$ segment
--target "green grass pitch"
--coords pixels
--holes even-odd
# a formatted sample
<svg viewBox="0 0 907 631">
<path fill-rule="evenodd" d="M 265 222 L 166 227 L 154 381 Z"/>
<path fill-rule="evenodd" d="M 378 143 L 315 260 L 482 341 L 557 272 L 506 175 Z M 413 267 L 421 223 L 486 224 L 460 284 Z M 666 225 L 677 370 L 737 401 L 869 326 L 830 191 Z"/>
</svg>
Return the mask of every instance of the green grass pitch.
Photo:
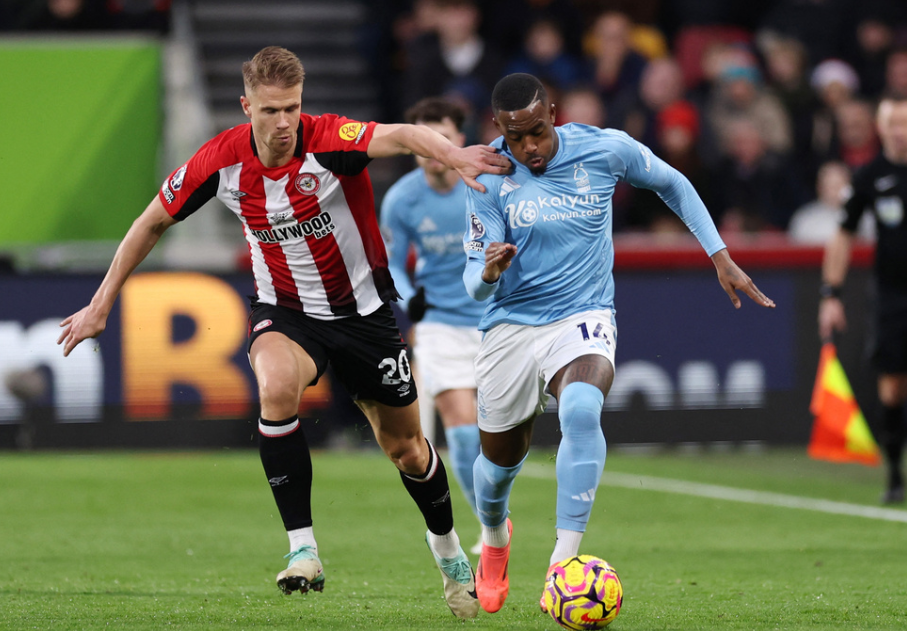
<svg viewBox="0 0 907 631">
<path fill-rule="evenodd" d="M 510 596 L 502 612 L 463 622 L 453 618 L 443 601 L 440 578 L 423 540 L 424 525 L 391 464 L 375 451 L 315 454 L 315 531 L 328 578 L 323 594 L 282 596 L 273 581 L 284 565 L 287 542 L 256 454 L 248 450 L 205 453 L 1 454 L 0 468 L 0 629 L 307 629 L 549 629 L 558 628 L 537 606 L 553 540 L 555 489 L 553 455 L 536 451 L 515 485 L 511 505 L 514 524 Z M 907 629 L 907 523 L 646 489 L 641 477 L 639 489 L 603 484 L 581 552 L 605 557 L 620 573 L 625 589 L 624 608 L 610 628 L 618 631 L 672 629 L 734 630 Z M 605 471 L 875 506 L 884 473 L 879 469 L 813 462 L 799 451 L 632 455 L 613 450 Z M 455 490 L 457 526 L 466 548 L 476 540 L 479 527 Z"/>
</svg>

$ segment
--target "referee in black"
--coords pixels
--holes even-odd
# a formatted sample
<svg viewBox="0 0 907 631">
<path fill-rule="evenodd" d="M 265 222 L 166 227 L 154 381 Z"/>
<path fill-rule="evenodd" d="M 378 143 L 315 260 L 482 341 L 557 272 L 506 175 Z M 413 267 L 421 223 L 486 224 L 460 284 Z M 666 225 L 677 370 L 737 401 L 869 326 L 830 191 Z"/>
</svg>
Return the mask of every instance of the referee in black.
<svg viewBox="0 0 907 631">
<path fill-rule="evenodd" d="M 880 501 L 886 504 L 905 502 L 904 478 L 901 462 L 907 431 L 905 404 L 907 400 L 907 219 L 904 214 L 907 203 L 907 97 L 883 97 L 878 107 L 877 124 L 882 150 L 874 160 L 855 174 L 849 199 L 845 203 L 846 214 L 837 233 L 827 244 L 824 255 L 819 316 L 819 335 L 824 340 L 830 339 L 835 331 L 844 331 L 846 323 L 841 291 L 848 270 L 853 237 L 863 212 L 868 210 L 874 214 L 877 236 L 874 276 L 876 283 L 875 335 L 872 359 L 879 373 L 877 387 L 881 413 L 882 442 L 888 468 L 887 488 Z"/>
</svg>

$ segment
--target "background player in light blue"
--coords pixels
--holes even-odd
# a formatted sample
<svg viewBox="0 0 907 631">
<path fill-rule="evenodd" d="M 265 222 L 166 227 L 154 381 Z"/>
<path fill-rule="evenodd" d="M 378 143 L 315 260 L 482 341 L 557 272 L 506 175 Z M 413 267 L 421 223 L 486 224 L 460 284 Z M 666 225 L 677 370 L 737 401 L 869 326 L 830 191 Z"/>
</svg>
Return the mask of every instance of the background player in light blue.
<svg viewBox="0 0 907 631">
<path fill-rule="evenodd" d="M 464 269 L 463 238 L 467 187 L 456 171 L 434 159 L 416 157 L 418 168 L 403 177 L 388 190 L 381 207 L 381 226 L 388 252 L 390 270 L 403 301 L 402 305 L 415 325 L 413 347 L 422 392 L 427 393 L 440 413 L 454 473 L 472 509 L 476 511 L 472 468 L 479 453 L 479 434 L 476 422 L 476 386 L 474 362 L 482 338 L 477 326 L 485 307 L 467 294 L 462 279 Z M 463 146 L 466 137 L 460 131 L 466 115 L 461 107 L 441 98 L 428 98 L 420 101 L 405 113 L 407 123 L 425 125 L 442 134 L 458 146 Z M 416 249 L 417 259 L 413 284 L 407 275 L 406 262 L 411 244 Z M 472 551 L 477 555 L 482 545 L 479 541 Z M 430 407 L 430 422 L 434 421 L 434 409 Z"/>
<path fill-rule="evenodd" d="M 615 334 L 611 200 L 615 184 L 621 180 L 655 191 L 692 231 L 716 266 L 719 282 L 735 306 L 740 308 L 739 289 L 761 306 L 775 306 L 731 259 L 703 203 L 687 179 L 623 132 L 573 124 L 554 127 L 555 111 L 541 83 L 533 75 L 517 74 L 502 78 L 491 97 L 495 124 L 504 137 L 494 143 L 516 166 L 509 176 L 481 176 L 487 192 L 479 196 L 466 192 L 469 223 L 465 241 L 468 259 L 464 277 L 468 292 L 479 301 L 492 296 L 479 326 L 485 333 L 476 363 L 478 386 L 478 420 L 483 448 L 474 470 L 478 514 L 483 526 L 483 545 L 477 572 L 479 604 L 490 613 L 502 608 L 509 586 L 507 572 L 512 524 L 507 517 L 510 489 L 529 449 L 534 418 L 545 409 L 550 394 L 557 399 L 562 436 L 557 455 L 557 539 L 549 564 L 577 555 L 605 463 L 606 445 L 601 426 L 602 405 L 614 379 Z"/>
</svg>

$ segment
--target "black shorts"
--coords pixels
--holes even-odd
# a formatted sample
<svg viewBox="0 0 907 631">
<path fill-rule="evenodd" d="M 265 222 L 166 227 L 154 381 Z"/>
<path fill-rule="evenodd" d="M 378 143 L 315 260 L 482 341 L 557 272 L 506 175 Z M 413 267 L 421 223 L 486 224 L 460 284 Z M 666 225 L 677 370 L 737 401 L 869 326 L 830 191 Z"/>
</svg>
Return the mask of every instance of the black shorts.
<svg viewBox="0 0 907 631">
<path fill-rule="evenodd" d="M 385 304 L 372 314 L 327 321 L 316 319 L 290 308 L 253 302 L 249 322 L 249 349 L 256 338 L 263 333 L 274 331 L 282 333 L 302 347 L 313 359 L 317 369 L 317 376 L 310 385 L 315 384 L 330 364 L 335 375 L 354 400 L 372 400 L 394 407 L 404 407 L 418 399 L 407 354 L 407 348 L 395 320 L 391 307 Z"/>
<path fill-rule="evenodd" d="M 882 374 L 902 374 L 907 373 L 907 292 L 880 287 L 878 291 L 873 350 L 873 363 Z"/>
</svg>

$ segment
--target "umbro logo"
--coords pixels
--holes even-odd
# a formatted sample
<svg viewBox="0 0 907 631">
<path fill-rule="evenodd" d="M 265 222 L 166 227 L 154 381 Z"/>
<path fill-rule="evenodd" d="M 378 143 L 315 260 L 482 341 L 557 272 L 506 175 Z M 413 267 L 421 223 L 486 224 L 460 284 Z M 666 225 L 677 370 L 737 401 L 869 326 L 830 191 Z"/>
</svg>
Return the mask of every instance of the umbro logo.
<svg viewBox="0 0 907 631">
<path fill-rule="evenodd" d="M 876 179 L 874 184 L 877 191 L 882 192 L 886 191 L 894 187 L 898 182 L 897 176 L 892 174 Z"/>
<path fill-rule="evenodd" d="M 516 182 L 508 176 L 506 176 L 499 192 L 499 196 L 502 197 L 511 192 L 522 187 Z"/>
<path fill-rule="evenodd" d="M 230 190 L 229 191 L 230 195 L 236 199 L 239 199 L 247 195 L 247 193 L 241 191 L 236 189 L 232 189 Z"/>
</svg>

